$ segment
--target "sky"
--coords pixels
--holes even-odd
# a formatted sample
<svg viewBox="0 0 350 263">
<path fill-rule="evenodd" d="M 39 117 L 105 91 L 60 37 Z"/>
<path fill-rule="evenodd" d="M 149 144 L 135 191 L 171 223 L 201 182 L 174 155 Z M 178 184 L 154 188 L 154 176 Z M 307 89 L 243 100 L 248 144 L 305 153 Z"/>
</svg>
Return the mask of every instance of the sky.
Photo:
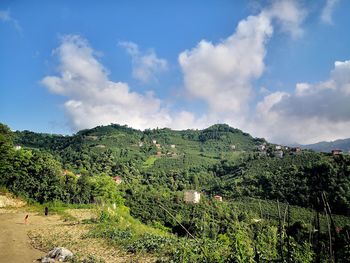
<svg viewBox="0 0 350 263">
<path fill-rule="evenodd" d="M 226 123 L 258 137 L 263 137 L 272 142 L 287 144 L 299 143 L 304 144 L 350 137 L 350 35 L 348 31 L 350 24 L 350 1 L 340 0 L 319 0 L 315 1 L 291 0 L 215 0 L 143 1 L 139 0 L 99 1 L 38 0 L 34 1 L 0 0 L 0 122 L 7 124 L 14 130 L 29 130 L 48 133 L 71 134 L 86 128 L 117 123 L 139 129 L 168 127 L 174 129 L 201 129 L 217 123 Z"/>
</svg>

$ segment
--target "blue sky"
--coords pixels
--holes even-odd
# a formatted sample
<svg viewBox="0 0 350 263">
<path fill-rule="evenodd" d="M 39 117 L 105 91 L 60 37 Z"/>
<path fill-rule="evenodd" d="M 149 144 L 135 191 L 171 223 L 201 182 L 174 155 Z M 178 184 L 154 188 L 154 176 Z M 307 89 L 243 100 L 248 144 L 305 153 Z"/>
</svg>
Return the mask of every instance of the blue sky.
<svg viewBox="0 0 350 263">
<path fill-rule="evenodd" d="M 257 136 L 281 143 L 306 143 L 350 137 L 350 70 L 349 1 L 341 0 L 299 1 L 295 0 L 257 1 L 106 1 L 102 3 L 95 1 L 5 1 L 0 1 L 0 82 L 1 92 L 0 121 L 9 125 L 12 129 L 69 134 L 83 128 L 90 128 L 100 124 L 119 123 L 142 129 L 150 127 L 170 127 L 175 129 L 202 128 L 218 122 L 224 122 Z"/>
</svg>

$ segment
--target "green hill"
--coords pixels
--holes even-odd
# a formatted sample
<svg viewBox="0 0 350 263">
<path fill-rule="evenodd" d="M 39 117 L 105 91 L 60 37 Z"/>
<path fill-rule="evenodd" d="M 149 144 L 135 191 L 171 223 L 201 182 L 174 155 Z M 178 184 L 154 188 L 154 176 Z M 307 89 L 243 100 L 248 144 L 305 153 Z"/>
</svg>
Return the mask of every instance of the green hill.
<svg viewBox="0 0 350 263">
<path fill-rule="evenodd" d="M 58 201 L 71 204 L 112 203 L 128 206 L 131 216 L 150 226 L 171 232 L 178 237 L 170 246 L 174 249 L 162 251 L 160 257 L 167 255 L 164 262 L 183 258 L 182 262 L 248 262 L 236 259 L 241 252 L 249 262 L 281 262 L 288 257 L 293 262 L 331 262 L 333 256 L 328 253 L 332 247 L 335 257 L 342 259 L 348 258 L 347 235 L 350 229 L 350 155 L 333 155 L 275 145 L 223 124 L 214 125 L 204 130 L 191 130 L 175 131 L 168 129 L 155 129 L 142 131 L 114 124 L 81 131 L 70 136 L 43 134 L 26 131 L 11 132 L 7 126 L 0 124 L 0 186 L 28 199 L 43 203 L 53 201 Z M 134 244 L 128 229 L 119 231 L 112 227 L 117 221 L 105 213 L 101 219 L 108 229 L 99 229 L 95 236 L 128 244 Z M 201 201 L 197 204 L 183 202 L 186 190 L 196 191 L 201 194 Z M 163 244 L 162 238 L 152 236 L 138 242 L 140 247 Z M 266 261 L 255 260 L 262 254 Z M 217 247 L 218 253 L 211 251 L 210 247 Z M 118 176 L 118 184 L 111 176 Z M 124 241 L 125 234 L 131 241 Z"/>
<path fill-rule="evenodd" d="M 82 169 L 88 169 L 85 163 L 90 163 L 94 160 L 98 160 L 104 163 L 109 163 L 112 159 L 120 162 L 131 161 L 138 164 L 141 169 L 141 167 L 148 168 L 154 165 L 158 166 L 167 163 L 172 163 L 174 167 L 181 166 L 187 161 L 198 165 L 215 163 L 221 158 L 236 158 L 241 153 L 245 151 L 252 151 L 256 149 L 258 145 L 265 143 L 265 139 L 254 138 L 248 134 L 224 124 L 217 124 L 203 130 L 189 130 L 177 131 L 165 128 L 163 129 L 155 129 L 142 131 L 123 126 L 113 124 L 108 126 L 99 126 L 92 129 L 83 130 L 71 136 L 67 136 L 36 133 L 28 131 L 19 131 L 15 132 L 14 143 L 25 147 L 43 149 L 49 151 L 60 159 L 66 168 L 70 168 L 77 172 Z M 103 172 L 97 168 L 92 172 Z"/>
</svg>

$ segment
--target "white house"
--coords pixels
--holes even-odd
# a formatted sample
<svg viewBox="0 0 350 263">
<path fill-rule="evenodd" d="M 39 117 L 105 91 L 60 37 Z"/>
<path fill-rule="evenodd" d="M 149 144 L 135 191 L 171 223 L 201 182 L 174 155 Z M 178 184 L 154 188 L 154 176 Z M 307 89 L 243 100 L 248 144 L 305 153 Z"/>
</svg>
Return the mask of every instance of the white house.
<svg viewBox="0 0 350 263">
<path fill-rule="evenodd" d="M 264 151 L 266 147 L 266 146 L 262 144 L 263 145 L 259 145 L 258 148 L 259 151 Z"/>
<path fill-rule="evenodd" d="M 13 148 L 16 150 L 20 150 L 22 147 L 19 145 L 17 145 Z"/>
<path fill-rule="evenodd" d="M 275 157 L 282 158 L 283 158 L 283 151 L 281 150 L 276 151 L 274 153 Z"/>
<path fill-rule="evenodd" d="M 174 144 L 170 145 L 170 147 L 174 149 L 175 147 L 176 149 L 176 145 Z"/>
<path fill-rule="evenodd" d="M 194 190 L 188 190 L 184 192 L 184 201 L 187 203 L 199 203 L 200 201 L 200 193 Z"/>
</svg>

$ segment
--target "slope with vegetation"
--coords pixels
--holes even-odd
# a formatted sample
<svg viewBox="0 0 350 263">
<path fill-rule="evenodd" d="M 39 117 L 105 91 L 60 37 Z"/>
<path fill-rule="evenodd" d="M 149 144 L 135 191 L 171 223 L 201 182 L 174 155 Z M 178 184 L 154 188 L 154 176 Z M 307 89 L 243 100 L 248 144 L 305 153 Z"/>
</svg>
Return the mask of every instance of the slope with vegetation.
<svg viewBox="0 0 350 263">
<path fill-rule="evenodd" d="M 215 125 L 203 130 L 173 131 L 169 129 L 158 129 L 141 131 L 114 124 L 81 131 L 71 136 L 40 134 L 27 131 L 13 133 L 5 125 L 1 125 L 0 148 L 1 159 L 0 174 L 0 185 L 19 195 L 38 202 L 59 201 L 67 203 L 116 204 L 119 208 L 101 211 L 97 221 L 90 222 L 94 227 L 88 235 L 99 238 L 103 238 L 127 251 L 135 253 L 152 253 L 159 262 L 327 262 L 335 261 L 346 262 L 350 254 L 349 240 L 350 208 L 350 159 L 348 155 L 335 156 L 309 151 L 295 152 L 284 149 L 283 159 L 274 155 L 275 145 L 225 125 Z M 190 189 L 203 193 L 199 204 L 183 203 L 183 192 Z M 112 180 L 112 176 L 122 177 L 122 183 L 118 185 Z M 223 203 L 214 199 L 213 195 L 223 196 Z M 22 145 L 22 150 L 15 150 L 14 145 Z M 267 151 L 257 150 L 263 144 Z M 134 223 L 132 218 L 136 218 L 139 223 Z"/>
</svg>

